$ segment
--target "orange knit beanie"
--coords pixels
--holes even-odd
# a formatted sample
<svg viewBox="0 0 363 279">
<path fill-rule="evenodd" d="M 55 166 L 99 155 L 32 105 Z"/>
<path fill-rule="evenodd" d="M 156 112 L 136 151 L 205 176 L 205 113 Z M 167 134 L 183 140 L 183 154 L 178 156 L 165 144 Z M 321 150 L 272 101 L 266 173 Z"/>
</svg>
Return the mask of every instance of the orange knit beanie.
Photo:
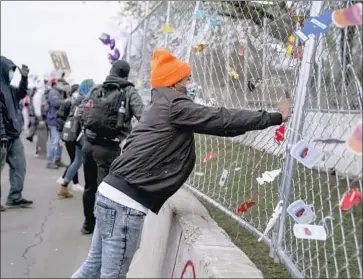
<svg viewBox="0 0 363 279">
<path fill-rule="evenodd" d="M 192 71 L 191 67 L 189 64 L 178 59 L 174 56 L 167 50 L 155 50 L 151 62 L 151 84 L 152 88 L 161 87 L 168 87 L 173 85 L 190 75 Z"/>
</svg>

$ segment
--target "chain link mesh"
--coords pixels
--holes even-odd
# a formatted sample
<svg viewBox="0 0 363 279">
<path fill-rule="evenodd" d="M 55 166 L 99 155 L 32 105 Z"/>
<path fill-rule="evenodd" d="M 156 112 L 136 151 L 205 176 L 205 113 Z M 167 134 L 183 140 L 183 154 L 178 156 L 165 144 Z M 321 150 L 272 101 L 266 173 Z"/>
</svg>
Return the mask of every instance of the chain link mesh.
<svg viewBox="0 0 363 279">
<path fill-rule="evenodd" d="M 352 278 L 362 277 L 362 211 L 361 205 L 349 211 L 341 211 L 338 206 L 343 194 L 349 189 L 357 188 L 362 192 L 362 158 L 348 151 L 345 144 L 325 144 L 313 141 L 319 138 L 333 138 L 344 139 L 362 117 L 362 25 L 339 29 L 333 26 L 328 33 L 317 38 L 317 46 L 314 51 L 309 80 L 303 116 L 303 128 L 298 130 L 290 121 L 287 127 L 286 140 L 279 146 L 274 139 L 276 126 L 263 131 L 250 132 L 245 135 L 231 139 L 200 135 L 195 136 L 197 160 L 194 170 L 186 183 L 214 200 L 228 212 L 233 212 L 241 203 L 253 200 L 256 204 L 238 217 L 262 234 L 278 202 L 284 178 L 292 181 L 291 195 L 284 200 L 287 204 L 300 200 L 313 205 L 317 217 L 316 224 L 323 220 L 328 236 L 326 241 L 301 240 L 295 237 L 293 231 L 294 221 L 288 216 L 283 219 L 284 227 L 277 232 L 283 235 L 282 244 L 276 248 L 282 250 L 303 277 Z M 150 95 L 150 62 L 154 49 L 167 48 L 181 59 L 189 61 L 193 68 L 193 77 L 199 86 L 197 102 L 209 106 L 223 106 L 231 108 L 275 111 L 277 102 L 284 97 L 290 97 L 295 101 L 303 55 L 307 53 L 298 41 L 293 47 L 294 52 L 290 57 L 286 50 L 287 42 L 299 25 L 299 18 L 308 17 L 312 8 L 312 1 L 282 1 L 276 2 L 243 1 L 162 1 L 132 33 L 128 50 L 132 69 L 131 77 L 139 87 L 141 94 Z M 311 170 L 298 163 L 291 174 L 286 171 L 287 155 L 291 147 L 286 143 L 293 132 L 325 154 L 324 160 Z M 323 1 L 321 13 L 351 6 L 354 1 Z M 271 182 L 261 185 L 256 181 L 265 171 L 281 170 L 280 174 Z M 166 33 L 161 30 L 164 25 L 174 28 L 174 32 Z M 267 240 L 275 241 L 269 233 Z M 285 265 L 291 264 L 282 260 Z"/>
</svg>

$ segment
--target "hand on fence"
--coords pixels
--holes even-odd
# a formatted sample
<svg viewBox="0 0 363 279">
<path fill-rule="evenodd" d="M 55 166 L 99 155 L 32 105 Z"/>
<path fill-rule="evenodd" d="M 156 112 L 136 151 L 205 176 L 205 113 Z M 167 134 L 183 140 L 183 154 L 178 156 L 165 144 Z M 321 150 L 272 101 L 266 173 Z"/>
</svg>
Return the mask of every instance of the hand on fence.
<svg viewBox="0 0 363 279">
<path fill-rule="evenodd" d="M 284 99 L 280 101 L 279 100 L 278 106 L 277 104 L 278 110 L 282 116 L 282 120 L 283 122 L 287 122 L 290 118 L 292 113 L 292 104 L 290 99 Z"/>
</svg>

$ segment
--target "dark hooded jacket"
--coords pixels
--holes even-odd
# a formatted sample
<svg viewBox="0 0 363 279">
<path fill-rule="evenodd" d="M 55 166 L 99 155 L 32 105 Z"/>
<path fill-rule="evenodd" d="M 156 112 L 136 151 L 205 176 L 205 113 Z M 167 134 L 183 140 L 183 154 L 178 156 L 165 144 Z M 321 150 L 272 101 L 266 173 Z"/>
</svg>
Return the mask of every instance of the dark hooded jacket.
<svg viewBox="0 0 363 279">
<path fill-rule="evenodd" d="M 1 101 L 0 106 L 0 139 L 5 138 L 6 138 L 6 133 L 3 120 L 3 104 Z"/>
<path fill-rule="evenodd" d="M 113 64 L 109 74 L 103 84 L 107 91 L 111 92 L 112 89 L 116 87 L 124 88 L 126 91 L 126 102 L 125 106 L 126 112 L 126 125 L 124 126 L 124 130 L 120 131 L 120 135 L 119 137 L 120 141 L 127 137 L 131 130 L 131 120 L 134 115 L 139 121 L 144 110 L 144 105 L 140 96 L 135 88 L 134 84 L 127 80 L 130 69 L 129 65 L 126 61 L 120 60 Z M 87 129 L 85 130 L 86 138 L 93 142 L 96 138 L 102 135 L 97 135 L 93 132 Z M 82 101 L 84 108 L 84 104 L 88 102 L 89 96 Z"/>
<path fill-rule="evenodd" d="M 28 82 L 28 78 L 26 76 L 22 76 L 18 89 L 10 85 L 9 72 L 12 68 L 15 72 L 16 65 L 10 60 L 3 56 L 1 56 L 0 65 L 0 79 L 1 84 L 0 91 L 0 102 L 2 112 L 3 124 L 5 129 L 6 135 L 10 140 L 15 139 L 19 137 L 22 131 L 23 123 L 23 118 L 19 102 L 27 95 Z"/>
</svg>

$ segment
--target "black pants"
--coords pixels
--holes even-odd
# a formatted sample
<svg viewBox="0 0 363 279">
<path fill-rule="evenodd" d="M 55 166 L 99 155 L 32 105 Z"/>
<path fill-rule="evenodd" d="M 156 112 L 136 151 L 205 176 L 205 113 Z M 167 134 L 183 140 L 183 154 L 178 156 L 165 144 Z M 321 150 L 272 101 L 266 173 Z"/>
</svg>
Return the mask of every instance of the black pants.
<svg viewBox="0 0 363 279">
<path fill-rule="evenodd" d="M 85 219 L 85 226 L 89 229 L 93 229 L 95 222 L 94 211 L 95 199 L 98 186 L 108 174 L 110 166 L 115 159 L 120 155 L 121 149 L 119 145 L 114 143 L 104 142 L 90 143 L 86 138 L 82 149 L 83 155 L 83 164 L 84 170 L 85 186 L 83 196 L 83 203 Z"/>
<path fill-rule="evenodd" d="M 64 178 L 67 172 L 68 168 L 73 162 L 75 158 L 76 143 L 68 142 L 65 144 L 67 152 L 70 158 L 70 163 L 65 170 L 63 174 L 62 178 Z M 74 176 L 72 180 L 74 185 L 79 183 L 78 176 L 78 171 Z"/>
</svg>

